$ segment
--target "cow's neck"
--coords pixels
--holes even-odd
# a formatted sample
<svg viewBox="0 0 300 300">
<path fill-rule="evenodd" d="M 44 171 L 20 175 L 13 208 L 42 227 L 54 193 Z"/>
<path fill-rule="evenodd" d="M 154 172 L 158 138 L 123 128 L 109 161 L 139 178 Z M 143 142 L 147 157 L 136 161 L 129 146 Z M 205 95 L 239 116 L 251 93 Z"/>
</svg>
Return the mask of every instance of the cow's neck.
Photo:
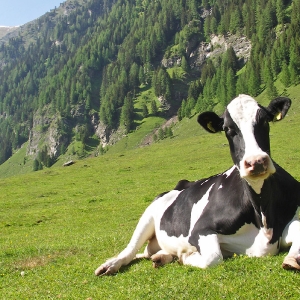
<svg viewBox="0 0 300 300">
<path fill-rule="evenodd" d="M 249 178 L 245 179 L 248 184 L 249 184 L 256 194 L 261 194 L 261 190 L 264 184 L 264 181 L 266 180 L 258 179 L 247 179 Z"/>
<path fill-rule="evenodd" d="M 258 194 L 254 187 L 247 182 L 246 181 L 247 188 L 247 192 L 250 202 L 251 202 L 255 212 L 255 216 L 256 222 L 258 226 L 267 230 L 274 227 L 274 218 L 276 218 L 275 213 L 274 206 L 276 201 L 269 201 L 274 198 L 272 188 L 272 183 L 269 178 L 263 181 L 260 187 L 260 191 Z"/>
</svg>

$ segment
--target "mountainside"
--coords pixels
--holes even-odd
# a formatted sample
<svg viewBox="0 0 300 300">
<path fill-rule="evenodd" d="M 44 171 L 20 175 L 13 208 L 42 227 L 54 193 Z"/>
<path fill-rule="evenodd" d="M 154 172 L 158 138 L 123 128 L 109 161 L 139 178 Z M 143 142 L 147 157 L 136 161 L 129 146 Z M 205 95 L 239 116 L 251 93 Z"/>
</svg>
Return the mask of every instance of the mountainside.
<svg viewBox="0 0 300 300">
<path fill-rule="evenodd" d="M 11 37 L 14 33 L 14 35 L 18 35 L 17 34 L 19 28 L 18 26 L 10 27 L 4 26 L 0 26 L 0 43 L 3 42 L 4 42 L 10 38 L 8 37 Z"/>
<path fill-rule="evenodd" d="M 98 155 L 112 150 L 111 146 L 121 139 L 126 143 L 129 133 L 138 136 L 135 146 L 148 144 L 172 134 L 172 122 L 162 125 L 170 118 L 176 116 L 179 121 L 203 110 L 210 109 L 221 112 L 224 107 L 236 94 L 245 93 L 256 96 L 263 92 L 270 98 L 287 91 L 289 87 L 298 85 L 300 72 L 300 1 L 257 0 L 230 0 L 225 2 L 221 0 L 161 0 L 155 1 L 143 0 L 96 0 L 84 1 L 68 0 L 55 9 L 38 19 L 22 26 L 19 35 L 0 45 L 0 165 L 12 156 L 18 155 L 19 163 L 34 170 L 52 166 L 60 156 L 67 160 L 90 155 Z"/>
</svg>

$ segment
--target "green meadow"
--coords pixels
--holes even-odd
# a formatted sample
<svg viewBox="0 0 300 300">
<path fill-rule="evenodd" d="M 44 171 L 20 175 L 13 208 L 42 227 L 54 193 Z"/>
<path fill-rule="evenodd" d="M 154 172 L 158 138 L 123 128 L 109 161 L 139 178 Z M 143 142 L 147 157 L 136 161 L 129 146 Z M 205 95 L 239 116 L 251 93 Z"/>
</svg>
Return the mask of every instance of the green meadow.
<svg viewBox="0 0 300 300">
<path fill-rule="evenodd" d="M 0 299 L 300 299 L 300 273 L 282 270 L 281 264 L 286 253 L 281 253 L 276 257 L 252 258 L 238 256 L 227 260 L 217 267 L 203 270 L 173 263 L 154 270 L 150 261 L 144 260 L 137 261 L 122 269 L 116 275 L 107 277 L 94 277 L 94 270 L 108 258 L 118 254 L 127 244 L 141 214 L 157 194 L 172 189 L 180 179 L 196 180 L 224 171 L 232 165 L 228 147 L 224 134 L 210 135 L 200 128 L 195 117 L 189 119 L 185 119 L 173 128 L 174 136 L 146 147 L 129 147 L 115 151 L 108 151 L 105 155 L 80 161 L 69 167 L 63 167 L 59 164 L 47 170 L 5 178 L 0 181 Z M 300 149 L 299 124 L 300 102 L 297 98 L 297 91 L 290 89 L 290 95 L 293 100 L 292 108 L 284 121 L 271 125 L 271 146 L 273 159 L 300 181 Z M 137 142 L 133 134 L 128 136 L 128 144 Z M 267 105 L 266 100 L 261 96 L 260 101 Z"/>
</svg>

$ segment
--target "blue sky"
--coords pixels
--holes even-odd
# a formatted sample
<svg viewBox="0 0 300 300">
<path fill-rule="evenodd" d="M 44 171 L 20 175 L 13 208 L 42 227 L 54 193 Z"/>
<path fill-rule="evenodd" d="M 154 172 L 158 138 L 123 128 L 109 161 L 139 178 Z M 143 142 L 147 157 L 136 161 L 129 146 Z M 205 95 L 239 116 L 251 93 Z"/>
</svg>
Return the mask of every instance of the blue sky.
<svg viewBox="0 0 300 300">
<path fill-rule="evenodd" d="M 0 0 L 0 26 L 17 26 L 22 25 L 37 18 L 41 16 L 52 9 L 59 7 L 60 3 L 66 2 L 64 0 Z"/>
</svg>

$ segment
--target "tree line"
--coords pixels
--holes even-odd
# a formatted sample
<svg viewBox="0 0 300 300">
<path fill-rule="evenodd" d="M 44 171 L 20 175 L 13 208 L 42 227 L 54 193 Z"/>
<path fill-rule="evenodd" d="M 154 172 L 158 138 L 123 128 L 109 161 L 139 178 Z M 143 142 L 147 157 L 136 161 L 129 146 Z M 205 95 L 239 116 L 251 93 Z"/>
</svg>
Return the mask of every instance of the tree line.
<svg viewBox="0 0 300 300">
<path fill-rule="evenodd" d="M 0 76 L 0 163 L 6 160 L 12 152 L 28 139 L 29 132 L 33 125 L 33 115 L 39 110 L 42 114 L 45 108 L 51 108 L 52 115 L 59 114 L 63 119 L 74 120 L 74 109 L 79 106 L 83 107 L 86 116 L 82 122 L 88 123 L 92 114 L 97 113 L 101 122 L 111 128 L 123 126 L 127 132 L 133 128 L 134 120 L 134 100 L 142 86 L 153 90 L 157 97 L 161 96 L 173 105 L 180 107 L 178 112 L 179 118 L 190 116 L 193 109 L 200 111 L 219 103 L 225 106 L 228 101 L 238 93 L 247 93 L 256 96 L 265 88 L 271 97 L 277 93 L 273 80 L 279 77 L 285 86 L 299 83 L 300 65 L 299 25 L 300 15 L 300 0 L 226 0 L 160 0 L 156 1 L 144 0 L 90 0 L 75 9 L 65 16 L 53 10 L 29 25 L 26 32 L 0 46 L 0 59 L 1 63 Z M 252 42 L 251 55 L 245 66 L 238 61 L 233 49 L 229 48 L 225 54 L 216 60 L 207 60 L 202 68 L 201 73 L 187 88 L 187 94 L 181 103 L 174 103 L 174 85 L 177 79 L 170 76 L 168 70 L 161 66 L 161 58 L 176 56 L 181 58 L 181 68 L 189 75 L 189 46 L 192 40 L 195 45 L 201 42 L 209 41 L 211 34 L 228 34 L 244 35 Z M 63 134 L 75 137 L 75 125 Z M 148 106 L 144 102 L 143 109 L 145 116 L 149 115 Z M 157 110 L 153 101 L 151 110 Z M 27 37 L 35 38 L 29 43 Z M 88 129 L 87 135 L 92 134 Z"/>
</svg>

